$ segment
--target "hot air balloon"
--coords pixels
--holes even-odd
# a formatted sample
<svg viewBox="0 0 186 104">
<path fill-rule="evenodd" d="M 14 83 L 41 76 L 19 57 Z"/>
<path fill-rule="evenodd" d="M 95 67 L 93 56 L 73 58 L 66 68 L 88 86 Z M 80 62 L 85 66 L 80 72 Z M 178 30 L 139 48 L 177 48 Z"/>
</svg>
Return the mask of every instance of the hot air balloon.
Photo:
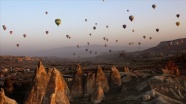
<svg viewBox="0 0 186 104">
<path fill-rule="evenodd" d="M 87 22 L 87 19 L 84 20 Z"/>
<path fill-rule="evenodd" d="M 70 39 L 71 39 L 70 35 L 69 38 Z"/>
<path fill-rule="evenodd" d="M 154 5 L 153 3 L 152 8 L 155 9 L 156 7 L 155 3 Z"/>
<path fill-rule="evenodd" d="M 77 48 L 79 48 L 79 45 L 77 45 Z"/>
<path fill-rule="evenodd" d="M 159 29 L 157 27 L 156 31 L 159 32 Z"/>
<path fill-rule="evenodd" d="M 153 37 L 149 37 L 150 41 L 152 38 Z"/>
<path fill-rule="evenodd" d="M 179 18 L 180 16 L 180 14 L 177 14 L 176 17 Z"/>
<path fill-rule="evenodd" d="M 136 31 L 134 30 L 133 28 L 132 32 Z"/>
<path fill-rule="evenodd" d="M 147 36 L 143 36 L 144 40 L 146 37 Z"/>
<path fill-rule="evenodd" d="M 23 34 L 23 37 L 26 38 L 26 34 Z"/>
<path fill-rule="evenodd" d="M 58 24 L 58 27 L 61 23 L 61 19 L 56 19 L 55 22 L 57 26 Z"/>
<path fill-rule="evenodd" d="M 89 35 L 91 36 L 93 34 L 90 33 Z"/>
<path fill-rule="evenodd" d="M 97 23 L 94 24 L 97 25 Z"/>
<path fill-rule="evenodd" d="M 94 25 L 93 29 L 95 30 L 96 28 Z"/>
<path fill-rule="evenodd" d="M 46 14 L 48 14 L 47 10 L 45 13 Z"/>
<path fill-rule="evenodd" d="M 108 25 L 105 27 L 108 28 Z"/>
<path fill-rule="evenodd" d="M 2 26 L 5 31 L 7 29 L 5 25 Z"/>
<path fill-rule="evenodd" d="M 87 42 L 88 45 L 91 43 Z"/>
<path fill-rule="evenodd" d="M 131 45 L 131 43 L 128 44 Z"/>
<path fill-rule="evenodd" d="M 131 44 L 133 45 L 133 41 Z"/>
<path fill-rule="evenodd" d="M 110 52 L 112 52 L 111 48 L 109 51 Z"/>
<path fill-rule="evenodd" d="M 85 49 L 85 51 L 88 51 L 88 49 Z"/>
<path fill-rule="evenodd" d="M 180 24 L 180 22 L 176 22 L 176 25 L 179 26 Z"/>
<path fill-rule="evenodd" d="M 97 52 L 94 53 L 97 54 Z"/>
<path fill-rule="evenodd" d="M 129 19 L 131 22 L 134 20 L 134 16 L 132 15 L 131 16 L 130 14 Z"/>
<path fill-rule="evenodd" d="M 129 12 L 129 10 L 126 11 Z"/>
<path fill-rule="evenodd" d="M 103 45 L 106 47 L 107 47 L 107 44 Z"/>
<path fill-rule="evenodd" d="M 66 35 L 67 38 L 69 38 L 69 35 Z"/>
<path fill-rule="evenodd" d="M 141 42 L 137 43 L 140 45 L 141 45 Z"/>
<path fill-rule="evenodd" d="M 108 43 L 108 38 L 106 40 Z"/>
<path fill-rule="evenodd" d="M 118 42 L 118 40 L 115 41 Z"/>
<path fill-rule="evenodd" d="M 14 31 L 10 31 L 10 34 L 14 33 L 12 32 Z"/>
<path fill-rule="evenodd" d="M 123 27 L 124 29 L 128 26 L 124 24 Z"/>
<path fill-rule="evenodd" d="M 104 41 L 106 38 L 107 37 L 103 37 Z"/>
<path fill-rule="evenodd" d="M 75 53 L 72 54 L 75 56 Z"/>
<path fill-rule="evenodd" d="M 46 31 L 46 34 L 50 33 L 48 32 L 50 31 Z"/>
<path fill-rule="evenodd" d="M 19 47 L 19 44 L 16 44 L 17 47 Z"/>
</svg>

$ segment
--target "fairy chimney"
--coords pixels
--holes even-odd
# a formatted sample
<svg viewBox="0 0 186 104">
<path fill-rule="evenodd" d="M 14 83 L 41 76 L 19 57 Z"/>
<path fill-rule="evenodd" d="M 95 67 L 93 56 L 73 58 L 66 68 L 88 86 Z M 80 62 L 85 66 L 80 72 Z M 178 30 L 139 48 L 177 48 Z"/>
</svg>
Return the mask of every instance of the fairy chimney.
<svg viewBox="0 0 186 104">
<path fill-rule="evenodd" d="M 105 93 L 109 91 L 109 87 L 107 79 L 103 71 L 102 70 L 102 69 L 99 65 L 97 68 L 96 77 L 95 81 L 99 83 L 100 83 L 100 85 L 102 88 L 104 92 Z"/>
<path fill-rule="evenodd" d="M 72 84 L 70 91 L 73 99 L 74 98 L 79 98 L 83 97 L 83 72 L 80 65 L 78 63 L 77 69 L 74 76 L 72 83 Z"/>
<path fill-rule="evenodd" d="M 1 87 L 0 94 L 0 104 L 17 104 L 17 102 L 15 100 L 8 98 L 5 94 L 3 89 Z"/>
<path fill-rule="evenodd" d="M 109 79 L 109 84 L 111 88 L 116 90 L 120 88 L 122 85 L 121 77 L 119 72 L 117 68 L 114 66 L 113 67 L 112 65 L 110 74 Z"/>
<path fill-rule="evenodd" d="M 103 99 L 104 101 L 105 95 L 104 97 L 104 92 L 99 82 L 97 84 L 96 82 L 96 87 L 95 87 L 93 92 L 91 96 L 91 102 L 95 104 L 97 104 L 101 102 Z"/>
<path fill-rule="evenodd" d="M 33 79 L 31 83 L 31 85 L 27 93 L 25 99 L 25 103 L 23 104 L 42 104 L 42 100 L 46 91 L 47 85 L 49 81 L 49 77 L 41 61 L 40 61 L 36 70 L 35 69 L 35 73 Z"/>
<path fill-rule="evenodd" d="M 56 69 L 54 68 L 51 74 L 51 76 L 47 87 L 46 92 L 43 99 L 42 104 L 70 104 L 68 98 L 65 93 L 65 86 L 66 86 L 62 78 L 62 76 L 60 72 Z"/>
</svg>

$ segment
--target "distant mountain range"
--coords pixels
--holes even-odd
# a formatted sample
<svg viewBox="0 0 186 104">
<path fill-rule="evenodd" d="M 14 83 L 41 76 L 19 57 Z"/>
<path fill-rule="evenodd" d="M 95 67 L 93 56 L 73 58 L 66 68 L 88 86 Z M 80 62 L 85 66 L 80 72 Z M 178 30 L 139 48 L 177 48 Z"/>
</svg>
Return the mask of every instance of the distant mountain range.
<svg viewBox="0 0 186 104">
<path fill-rule="evenodd" d="M 156 57 L 161 54 L 165 54 L 166 55 L 172 53 L 174 53 L 175 51 L 176 54 L 182 52 L 186 53 L 186 38 L 182 38 L 184 39 L 179 39 L 167 41 L 160 42 L 157 46 L 150 48 L 140 51 L 130 52 L 125 52 L 123 53 L 122 51 L 118 51 L 110 53 L 106 52 L 108 53 L 103 53 L 95 57 L 96 61 L 103 62 L 117 62 L 119 63 L 121 61 L 120 58 L 123 57 L 123 59 L 128 60 L 130 60 L 132 56 L 134 59 L 135 57 L 138 58 L 145 56 L 146 57 L 148 56 L 149 58 Z M 94 61 L 95 63 L 95 60 Z"/>
<path fill-rule="evenodd" d="M 85 46 L 81 46 L 78 48 L 74 46 L 70 47 L 66 47 L 53 49 L 45 50 L 35 52 L 31 52 L 27 55 L 30 56 L 43 56 L 41 57 L 49 56 L 53 56 L 65 58 L 73 58 L 73 57 L 77 58 L 78 56 L 81 57 L 93 57 L 97 55 L 101 55 L 100 54 L 109 52 L 110 48 L 112 51 L 113 52 L 125 50 L 132 52 L 139 50 L 137 46 L 110 46 L 104 47 L 104 45 L 83 45 Z M 147 47 L 140 47 L 140 49 L 147 49 Z M 91 53 L 90 55 L 90 51 L 92 51 Z M 88 49 L 88 51 L 85 50 Z M 97 54 L 94 53 L 97 52 Z M 75 55 L 72 54 L 75 53 Z"/>
<path fill-rule="evenodd" d="M 32 52 L 20 53 L 21 55 L 23 54 L 26 56 L 51 57 L 49 56 L 53 57 L 70 58 L 76 58 L 80 57 L 82 58 L 93 57 L 97 56 L 98 57 L 103 57 L 101 56 L 107 57 L 111 57 L 113 54 L 113 58 L 115 56 L 114 54 L 118 55 L 122 51 L 133 53 L 162 53 L 183 51 L 186 52 L 186 38 L 180 38 L 182 39 L 177 39 L 173 40 L 160 42 L 157 46 L 151 48 L 147 47 L 140 46 L 140 50 L 139 51 L 139 46 L 110 46 L 104 47 L 104 45 L 87 45 L 81 46 L 78 48 L 75 46 L 58 48 L 45 50 L 38 51 Z M 112 50 L 111 54 L 110 52 L 109 54 L 109 50 Z M 10 55 L 12 54 L 8 54 L 6 55 Z M 85 50 L 88 49 L 88 51 Z M 94 53 L 97 52 L 97 54 Z M 91 55 L 90 53 L 91 50 Z"/>
<path fill-rule="evenodd" d="M 174 52 L 181 51 L 186 52 L 186 38 L 183 38 L 179 39 L 167 41 L 160 42 L 156 47 L 153 47 L 145 50 L 142 52 L 154 52 L 152 53 L 161 52 L 167 52 L 165 53 L 170 52 Z"/>
</svg>

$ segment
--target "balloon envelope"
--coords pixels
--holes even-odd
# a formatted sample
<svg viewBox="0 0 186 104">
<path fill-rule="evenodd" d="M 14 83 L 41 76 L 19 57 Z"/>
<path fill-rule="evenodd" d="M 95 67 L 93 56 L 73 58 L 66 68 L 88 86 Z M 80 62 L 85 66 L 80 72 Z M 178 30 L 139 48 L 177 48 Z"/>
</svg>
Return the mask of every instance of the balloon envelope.
<svg viewBox="0 0 186 104">
<path fill-rule="evenodd" d="M 130 15 L 129 18 L 130 21 L 133 21 L 134 20 L 134 16 L 132 15 Z"/>
<path fill-rule="evenodd" d="M 24 39 L 26 36 L 26 34 L 23 34 Z"/>
<path fill-rule="evenodd" d="M 95 30 L 96 28 L 94 25 L 93 29 Z"/>
<path fill-rule="evenodd" d="M 180 14 L 177 14 L 176 17 L 179 18 L 180 16 Z"/>
<path fill-rule="evenodd" d="M 155 9 L 156 7 L 155 3 L 154 5 L 153 3 L 152 8 Z"/>
<path fill-rule="evenodd" d="M 14 33 L 12 32 L 14 31 L 10 31 L 10 34 Z"/>
<path fill-rule="evenodd" d="M 180 24 L 180 22 L 176 22 L 176 25 L 179 26 Z"/>
<path fill-rule="evenodd" d="M 123 27 L 124 29 L 128 26 L 124 24 Z"/>
<path fill-rule="evenodd" d="M 159 29 L 157 27 L 156 31 L 159 32 Z"/>
<path fill-rule="evenodd" d="M 61 19 L 56 19 L 55 22 L 57 26 L 58 24 L 58 27 L 61 23 Z"/>
<path fill-rule="evenodd" d="M 4 25 L 2 26 L 4 30 L 6 30 L 6 26 Z"/>
</svg>

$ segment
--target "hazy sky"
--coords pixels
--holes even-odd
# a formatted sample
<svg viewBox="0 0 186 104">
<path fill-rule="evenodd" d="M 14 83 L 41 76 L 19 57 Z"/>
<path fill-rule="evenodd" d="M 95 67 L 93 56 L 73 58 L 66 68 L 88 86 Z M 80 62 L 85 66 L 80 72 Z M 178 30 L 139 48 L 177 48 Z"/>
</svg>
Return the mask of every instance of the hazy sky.
<svg viewBox="0 0 186 104">
<path fill-rule="evenodd" d="M 171 40 L 179 38 L 186 38 L 186 0 L 104 0 L 104 2 L 101 0 L 0 0 L 0 23 L 1 27 L 0 32 L 0 55 L 10 52 L 32 51 L 43 50 L 68 46 L 85 45 L 89 42 L 92 44 L 102 45 L 106 44 L 114 46 L 127 46 L 129 42 L 133 42 L 136 47 L 138 42 L 143 43 L 140 45 L 151 47 L 156 46 L 160 41 Z M 54 22 L 56 18 L 59 18 L 63 21 L 59 27 Z M 132 23 L 129 19 L 129 15 L 134 15 L 134 20 Z M 182 24 L 178 27 L 174 24 L 178 21 Z M 109 42 L 104 41 L 102 37 L 107 37 L 109 40 Z M 6 31 L 3 30 L 2 25 L 6 25 L 7 29 Z M 127 24 L 127 28 L 123 29 L 122 24 Z M 156 4 L 156 9 L 152 9 L 152 4 Z M 161 29 L 158 33 L 154 30 L 157 28 Z M 70 40 L 66 38 L 67 34 L 71 36 Z M 176 18 L 176 14 L 180 14 L 180 18 Z M 97 30 L 93 30 L 93 26 L 97 26 Z M 17 43 L 21 45 L 18 49 L 16 46 Z M 49 31 L 49 35 L 45 34 L 45 31 Z M 142 39 L 144 34 L 148 38 Z M 23 37 L 23 34 L 27 34 L 26 38 Z M 9 31 L 13 31 L 13 34 L 10 34 Z M 88 36 L 90 32 L 93 36 Z M 119 42 L 117 43 L 115 42 L 116 38 Z M 106 25 L 110 26 L 107 30 Z M 136 30 L 133 34 L 132 29 Z M 148 39 L 152 36 L 152 40 Z M 47 15 L 44 13 L 48 11 Z M 88 21 L 84 22 L 86 18 Z"/>
</svg>

